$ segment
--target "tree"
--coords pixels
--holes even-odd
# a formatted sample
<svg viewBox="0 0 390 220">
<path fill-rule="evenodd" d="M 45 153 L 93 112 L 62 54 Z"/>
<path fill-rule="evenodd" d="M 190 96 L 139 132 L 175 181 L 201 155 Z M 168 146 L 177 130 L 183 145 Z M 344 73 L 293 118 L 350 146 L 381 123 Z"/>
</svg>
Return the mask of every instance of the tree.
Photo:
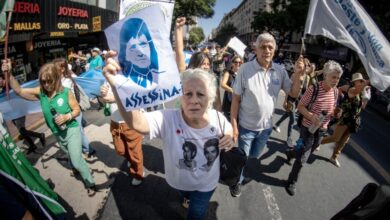
<svg viewBox="0 0 390 220">
<path fill-rule="evenodd" d="M 173 15 L 173 24 L 177 17 L 183 16 L 186 17 L 187 21 L 190 25 L 195 23 L 192 19 L 191 17 L 193 16 L 205 18 L 211 18 L 214 14 L 213 6 L 214 8 L 216 1 L 217 0 L 176 0 L 175 3 Z"/>
<path fill-rule="evenodd" d="M 218 44 L 222 45 L 222 46 L 227 44 L 231 37 L 237 35 L 238 31 L 236 27 L 231 23 L 228 23 L 221 27 L 221 28 L 217 34 L 215 38 L 215 40 Z"/>
<path fill-rule="evenodd" d="M 306 18 L 307 16 L 309 4 L 310 0 L 296 0 L 292 1 L 284 0 L 274 0 L 271 6 L 271 12 L 260 10 L 254 13 L 254 21 L 250 24 L 254 30 L 259 33 L 266 31 L 270 32 L 277 36 L 278 49 L 283 44 L 286 39 L 290 36 L 292 32 L 303 32 Z"/>
<path fill-rule="evenodd" d="M 189 37 L 188 41 L 190 45 L 197 45 L 204 40 L 205 36 L 202 28 L 200 27 L 193 27 L 189 32 Z"/>
<path fill-rule="evenodd" d="M 359 0 L 359 1 L 364 8 L 377 25 L 381 31 L 387 39 L 390 39 L 390 23 L 388 22 L 390 18 L 390 5 L 387 0 L 379 0 L 373 1 L 363 0 Z"/>
</svg>

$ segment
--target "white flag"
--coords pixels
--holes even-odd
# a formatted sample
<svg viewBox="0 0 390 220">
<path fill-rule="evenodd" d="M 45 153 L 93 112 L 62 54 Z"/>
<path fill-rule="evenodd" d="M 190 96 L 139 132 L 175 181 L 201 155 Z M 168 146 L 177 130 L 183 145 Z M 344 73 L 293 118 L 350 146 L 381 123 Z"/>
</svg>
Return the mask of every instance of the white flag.
<svg viewBox="0 0 390 220">
<path fill-rule="evenodd" d="M 344 45 L 357 52 L 370 78 L 371 84 L 381 91 L 386 90 L 390 85 L 390 45 L 379 29 L 359 3 L 355 0 L 311 0 L 305 27 L 305 34 L 318 35 L 322 35 Z"/>
<path fill-rule="evenodd" d="M 232 48 L 242 59 L 245 53 L 245 49 L 247 46 L 243 43 L 236 37 L 232 37 L 234 38 L 231 38 L 227 45 L 227 46 L 231 48 Z"/>
<path fill-rule="evenodd" d="M 124 107 L 128 111 L 135 109 L 144 108 L 157 105 L 173 99 L 181 95 L 181 86 L 179 74 L 169 37 L 170 26 L 167 26 L 167 18 L 165 12 L 159 4 L 152 4 L 145 7 L 139 7 L 128 9 L 131 11 L 125 14 L 128 16 L 105 29 L 105 33 L 110 49 L 118 52 L 118 60 L 122 69 L 121 74 L 115 76 L 115 82 L 118 94 Z"/>
</svg>

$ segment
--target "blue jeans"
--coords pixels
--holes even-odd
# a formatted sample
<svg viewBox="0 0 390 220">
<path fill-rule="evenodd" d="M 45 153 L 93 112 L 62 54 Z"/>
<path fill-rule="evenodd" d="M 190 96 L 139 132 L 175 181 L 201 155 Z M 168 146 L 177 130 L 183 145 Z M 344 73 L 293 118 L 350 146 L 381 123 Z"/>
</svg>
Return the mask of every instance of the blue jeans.
<svg viewBox="0 0 390 220">
<path fill-rule="evenodd" d="M 208 207 L 209 202 L 215 190 L 216 189 L 213 190 L 208 192 L 192 191 L 185 191 L 179 190 L 182 196 L 190 201 L 186 220 L 201 220 L 205 219 L 205 217 Z"/>
<path fill-rule="evenodd" d="M 246 129 L 240 126 L 239 125 L 238 131 L 239 129 L 238 147 L 244 150 L 248 158 L 258 158 L 263 150 L 267 142 L 272 131 L 272 127 L 264 130 L 258 131 L 254 131 Z M 241 172 L 240 183 L 244 180 L 243 172 Z"/>
<path fill-rule="evenodd" d="M 259 131 L 254 131 L 246 129 L 240 126 L 239 125 L 239 130 L 238 147 L 242 148 L 245 152 L 249 159 L 250 158 L 258 158 L 260 155 L 267 142 L 272 131 L 272 128 L 267 129 Z"/>
<path fill-rule="evenodd" d="M 83 128 L 82 125 L 82 113 L 80 110 L 80 113 L 78 117 L 76 117 L 76 121 L 77 121 L 80 127 L 82 140 L 82 153 L 89 153 L 91 150 L 89 145 L 90 145 L 88 138 L 87 138 Z"/>
</svg>

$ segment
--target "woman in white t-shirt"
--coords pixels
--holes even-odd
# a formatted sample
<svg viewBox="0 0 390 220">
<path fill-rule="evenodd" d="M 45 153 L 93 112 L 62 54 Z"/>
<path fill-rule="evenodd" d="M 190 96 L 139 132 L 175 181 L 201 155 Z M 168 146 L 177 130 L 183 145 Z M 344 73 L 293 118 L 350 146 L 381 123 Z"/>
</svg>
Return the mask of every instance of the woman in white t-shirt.
<svg viewBox="0 0 390 220">
<path fill-rule="evenodd" d="M 126 112 L 122 104 L 118 101 L 119 112 L 120 111 L 124 119 L 131 128 L 145 135 L 148 135 L 150 139 L 157 138 L 161 138 L 163 142 L 163 151 L 166 180 L 170 186 L 180 191 L 186 202 L 182 205 L 188 205 L 188 210 L 187 219 L 204 219 L 210 199 L 218 183 L 220 170 L 219 149 L 216 153 L 210 146 L 218 146 L 220 149 L 233 147 L 232 133 L 232 129 L 231 125 L 224 115 L 210 108 L 216 96 L 216 88 L 215 77 L 204 70 L 198 69 L 189 69 L 182 74 L 182 85 L 183 95 L 181 98 L 181 109 L 169 109 L 150 112 L 132 111 Z M 115 88 L 113 77 L 117 72 L 119 66 L 113 59 L 109 58 L 106 66 L 103 71 L 104 74 L 112 88 Z M 113 89 L 114 94 L 117 100 L 119 99 L 116 89 Z"/>
</svg>

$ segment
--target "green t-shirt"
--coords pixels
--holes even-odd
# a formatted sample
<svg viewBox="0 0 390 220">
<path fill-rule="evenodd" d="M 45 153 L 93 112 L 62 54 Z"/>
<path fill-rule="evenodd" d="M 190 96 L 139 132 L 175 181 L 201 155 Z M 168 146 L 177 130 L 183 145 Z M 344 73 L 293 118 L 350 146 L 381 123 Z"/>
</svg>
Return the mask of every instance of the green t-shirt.
<svg viewBox="0 0 390 220">
<path fill-rule="evenodd" d="M 51 113 L 51 109 L 54 108 L 58 114 L 66 114 L 72 111 L 70 107 L 68 97 L 69 93 L 69 89 L 64 87 L 63 91 L 57 92 L 53 98 L 49 99 L 46 94 L 45 94 L 41 91 L 39 94 L 39 98 L 43 114 L 44 117 L 47 125 L 55 135 L 65 133 L 66 129 L 64 130 L 60 130 L 58 126 L 55 123 L 53 115 Z M 71 121 L 66 122 L 66 127 L 77 127 L 78 125 L 77 121 L 75 119 L 69 120 Z"/>
<path fill-rule="evenodd" d="M 103 67 L 103 61 L 100 55 L 95 55 L 97 56 L 93 57 L 89 63 L 89 69 L 92 70 L 98 68 L 102 69 Z"/>
</svg>

